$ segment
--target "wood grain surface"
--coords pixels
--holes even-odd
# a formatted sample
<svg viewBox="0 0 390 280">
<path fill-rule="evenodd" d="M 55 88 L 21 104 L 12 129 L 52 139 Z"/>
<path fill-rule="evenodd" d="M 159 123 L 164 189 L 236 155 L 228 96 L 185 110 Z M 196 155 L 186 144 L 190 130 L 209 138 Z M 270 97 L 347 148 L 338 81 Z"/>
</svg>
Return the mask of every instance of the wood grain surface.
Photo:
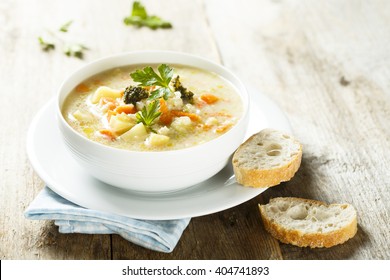
<svg viewBox="0 0 390 280">
<path fill-rule="evenodd" d="M 130 13 L 131 1 L 57 1 L 1 0 L 0 5 L 0 142 L 0 259 L 390 259 L 390 98 L 390 28 L 390 2 L 383 0 L 366 1 L 352 0 L 309 1 L 263 0 L 143 1 L 149 12 L 172 22 L 174 28 L 166 30 L 137 29 L 123 24 L 123 18 Z M 116 235 L 60 234 L 53 222 L 31 221 L 24 218 L 23 211 L 45 185 L 31 167 L 26 154 L 26 134 L 31 121 L 40 108 L 52 98 L 60 84 L 69 74 L 86 63 L 110 54 L 144 49 L 156 49 L 182 51 L 202 56 L 224 65 L 240 76 L 246 84 L 275 100 L 289 118 L 295 135 L 304 146 L 302 166 L 291 181 L 270 189 L 249 201 L 225 211 L 192 219 L 174 251 L 168 254 L 151 251 L 130 243 Z M 346 243 L 329 249 L 307 249 L 279 243 L 264 230 L 257 208 L 257 203 L 267 203 L 270 197 L 292 196 L 323 200 L 330 203 L 345 202 L 353 204 L 358 212 L 358 234 Z M 41 50 L 37 40 L 47 29 L 56 28 L 68 20 L 74 20 L 68 37 L 89 47 L 83 60 L 63 55 L 60 49 L 46 53 Z"/>
</svg>

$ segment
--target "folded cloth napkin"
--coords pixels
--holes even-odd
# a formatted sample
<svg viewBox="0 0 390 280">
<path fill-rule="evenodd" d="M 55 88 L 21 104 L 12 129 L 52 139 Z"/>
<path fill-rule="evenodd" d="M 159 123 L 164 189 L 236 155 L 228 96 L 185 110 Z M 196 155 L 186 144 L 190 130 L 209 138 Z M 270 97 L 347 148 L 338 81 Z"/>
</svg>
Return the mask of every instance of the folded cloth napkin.
<svg viewBox="0 0 390 280">
<path fill-rule="evenodd" d="M 172 252 L 181 236 L 184 230 L 190 222 L 190 218 L 174 220 L 141 220 L 95 210 L 84 208 L 66 200 L 51 190 L 46 186 L 32 202 L 25 211 L 25 217 L 29 219 L 38 220 L 55 220 L 55 224 L 59 227 L 59 232 L 64 233 L 108 234 L 118 234 L 129 241 L 149 249 L 162 252 Z"/>
</svg>

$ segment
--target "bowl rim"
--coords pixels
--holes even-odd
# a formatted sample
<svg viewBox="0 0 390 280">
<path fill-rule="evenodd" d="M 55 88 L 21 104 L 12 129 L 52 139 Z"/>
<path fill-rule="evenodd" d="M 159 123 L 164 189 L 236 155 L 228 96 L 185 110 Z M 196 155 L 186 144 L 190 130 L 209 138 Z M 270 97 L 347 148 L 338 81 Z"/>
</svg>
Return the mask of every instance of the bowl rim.
<svg viewBox="0 0 390 280">
<path fill-rule="evenodd" d="M 246 125 L 245 130 L 246 132 L 248 122 L 250 97 L 246 87 L 239 77 L 226 67 L 213 61 L 200 56 L 184 52 L 164 50 L 144 50 L 140 51 L 136 51 L 124 52 L 110 55 L 94 60 L 83 65 L 75 70 L 64 79 L 57 90 L 56 95 L 56 111 L 57 119 L 74 136 L 93 147 L 112 153 L 119 153 L 123 155 L 127 154 L 136 155 L 145 155 L 149 154 L 154 155 L 158 155 L 162 154 L 167 155 L 173 155 L 190 152 L 197 152 L 197 150 L 202 150 L 211 145 L 219 146 L 218 143 L 222 141 L 237 130 L 240 125 Z M 65 119 L 62 113 L 63 100 L 69 95 L 70 91 L 63 96 L 62 92 L 64 87 L 76 76 L 80 75 L 87 69 L 99 66 L 101 69 L 104 62 L 117 59 L 123 57 L 145 55 L 149 55 L 168 55 L 172 56 L 166 60 L 169 60 L 175 56 L 183 58 L 189 58 L 207 64 L 224 72 L 235 80 L 234 82 L 224 76 L 222 77 L 231 82 L 239 93 L 243 106 L 243 112 L 240 118 L 234 126 L 227 132 L 209 141 L 193 146 L 174 150 L 156 151 L 138 151 L 123 149 L 106 145 L 92 140 L 84 136 L 71 127 L 69 123 Z M 181 63 L 174 62 L 174 64 L 198 68 L 212 72 L 214 72 L 205 68 L 197 67 L 185 62 Z M 95 72 L 88 77 L 113 68 L 116 66 L 109 68 L 92 71 Z M 132 65 L 130 62 L 117 67 Z M 133 64 L 146 64 L 141 62 Z M 61 131 L 64 137 L 66 137 L 62 131 Z M 155 62 L 156 64 L 161 62 Z M 164 62 L 168 64 L 170 62 Z"/>
</svg>

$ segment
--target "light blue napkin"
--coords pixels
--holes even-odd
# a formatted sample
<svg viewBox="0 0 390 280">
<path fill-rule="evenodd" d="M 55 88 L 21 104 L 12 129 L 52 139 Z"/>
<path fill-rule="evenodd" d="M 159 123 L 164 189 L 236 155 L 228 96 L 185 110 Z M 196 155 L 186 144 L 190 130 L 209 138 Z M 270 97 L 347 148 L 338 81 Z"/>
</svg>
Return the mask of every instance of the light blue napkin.
<svg viewBox="0 0 390 280">
<path fill-rule="evenodd" d="M 75 233 L 98 234 L 118 234 L 127 240 L 136 244 L 152 250 L 163 252 L 172 252 L 186 227 L 190 223 L 190 218 L 184 219 L 159 221 L 153 220 L 140 220 L 114 214 L 84 208 L 70 202 L 58 195 L 46 186 L 31 203 L 25 212 L 25 217 L 34 220 L 54 220 L 59 229 L 59 233 Z"/>
</svg>

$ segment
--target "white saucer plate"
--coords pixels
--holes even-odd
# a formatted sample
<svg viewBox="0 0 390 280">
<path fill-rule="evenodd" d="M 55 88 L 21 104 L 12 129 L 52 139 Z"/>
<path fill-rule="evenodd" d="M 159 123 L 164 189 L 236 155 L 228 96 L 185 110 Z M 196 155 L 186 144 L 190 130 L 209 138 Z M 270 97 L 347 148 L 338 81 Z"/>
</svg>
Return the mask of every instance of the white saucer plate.
<svg viewBox="0 0 390 280">
<path fill-rule="evenodd" d="M 68 200 L 83 207 L 103 211 L 139 219 L 158 220 L 166 220 L 200 216 L 218 212 L 236 206 L 253 198 L 261 193 L 266 189 L 244 187 L 236 183 L 231 165 L 226 166 L 223 170 L 210 179 L 202 183 L 180 191 L 165 193 L 144 193 L 134 192 L 114 187 L 101 182 L 87 174 L 77 163 L 66 149 L 57 126 L 54 109 L 54 99 L 41 109 L 32 121 L 27 138 L 27 152 L 31 163 L 38 176 L 54 191 Z M 248 89 L 251 95 L 251 112 L 247 137 L 267 127 L 278 129 L 291 133 L 291 127 L 285 115 L 273 101 L 252 89 Z"/>
</svg>

